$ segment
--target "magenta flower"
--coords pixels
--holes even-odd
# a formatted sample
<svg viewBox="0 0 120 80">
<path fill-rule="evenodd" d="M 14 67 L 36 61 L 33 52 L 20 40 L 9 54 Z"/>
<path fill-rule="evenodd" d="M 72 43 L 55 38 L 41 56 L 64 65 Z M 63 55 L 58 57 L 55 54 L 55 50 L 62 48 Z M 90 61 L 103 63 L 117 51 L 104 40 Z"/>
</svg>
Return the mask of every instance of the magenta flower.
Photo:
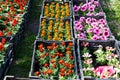
<svg viewBox="0 0 120 80">
<path fill-rule="evenodd" d="M 90 16 L 91 16 L 91 12 L 89 12 L 85 15 Z"/>
<path fill-rule="evenodd" d="M 93 32 L 98 36 L 102 33 L 100 29 L 94 29 L 94 31 Z"/>
<path fill-rule="evenodd" d="M 103 34 L 103 36 L 109 37 L 110 35 L 108 31 L 105 31 Z"/>
<path fill-rule="evenodd" d="M 108 24 L 107 23 L 105 19 L 99 19 L 99 23 L 103 24 L 104 25 Z"/>
<path fill-rule="evenodd" d="M 100 15 L 104 15 L 104 12 L 98 12 L 100 13 L 96 13 L 96 16 Z"/>
<path fill-rule="evenodd" d="M 80 6 L 73 5 L 75 6 L 72 8 L 74 8 L 74 12 L 78 12 L 80 8 Z"/>
<path fill-rule="evenodd" d="M 89 11 L 94 11 L 95 9 L 95 5 L 91 5 L 89 8 Z"/>
<path fill-rule="evenodd" d="M 97 22 L 97 19 L 93 18 L 92 17 L 92 22 Z"/>
<path fill-rule="evenodd" d="M 104 28 L 104 31 L 109 31 L 109 28 Z"/>
<path fill-rule="evenodd" d="M 97 6 L 99 6 L 99 2 L 98 1 L 94 1 L 94 4 Z"/>
<path fill-rule="evenodd" d="M 115 75 L 115 71 L 113 66 L 101 66 L 97 67 L 95 70 L 94 68 L 94 73 L 101 78 L 108 78 L 112 76 L 114 73 Z"/>
<path fill-rule="evenodd" d="M 78 21 L 74 21 L 74 25 L 76 26 L 80 24 L 82 24 Z"/>
<path fill-rule="evenodd" d="M 87 18 L 86 21 L 87 24 L 90 24 L 92 19 L 91 18 Z"/>
<path fill-rule="evenodd" d="M 84 21 L 85 17 L 80 17 L 79 21 L 82 23 Z"/>
<path fill-rule="evenodd" d="M 82 5 L 80 9 L 82 10 L 80 11 L 84 11 L 83 12 L 87 10 L 88 6 L 87 3 L 85 4 L 83 6 Z"/>
<path fill-rule="evenodd" d="M 80 24 L 76 26 L 76 30 L 81 30 L 79 31 L 83 30 L 83 26 Z"/>
<path fill-rule="evenodd" d="M 98 22 L 93 22 L 91 24 L 93 27 L 97 27 L 98 26 Z"/>
<path fill-rule="evenodd" d="M 100 40 L 107 40 L 106 36 L 100 36 Z"/>
<path fill-rule="evenodd" d="M 92 40 L 98 40 L 99 38 L 99 36 L 95 35 L 92 37 Z"/>
<path fill-rule="evenodd" d="M 78 38 L 84 39 L 85 38 L 85 34 L 84 33 L 80 33 L 79 35 L 78 33 Z"/>
</svg>

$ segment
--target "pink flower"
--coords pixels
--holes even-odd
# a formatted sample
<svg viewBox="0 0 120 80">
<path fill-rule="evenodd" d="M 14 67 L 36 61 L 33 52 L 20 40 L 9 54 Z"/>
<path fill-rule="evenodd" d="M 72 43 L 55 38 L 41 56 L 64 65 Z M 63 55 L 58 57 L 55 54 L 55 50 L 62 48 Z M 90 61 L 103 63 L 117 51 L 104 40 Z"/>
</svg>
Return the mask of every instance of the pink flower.
<svg viewBox="0 0 120 80">
<path fill-rule="evenodd" d="M 94 4 L 97 6 L 99 6 L 99 2 L 98 1 L 94 1 Z"/>
<path fill-rule="evenodd" d="M 109 31 L 109 28 L 104 28 L 104 31 Z"/>
<path fill-rule="evenodd" d="M 90 24 L 91 22 L 91 18 L 87 18 L 86 21 L 87 24 Z"/>
<path fill-rule="evenodd" d="M 93 27 L 97 27 L 98 26 L 98 22 L 93 22 L 91 24 Z"/>
<path fill-rule="evenodd" d="M 102 29 L 94 29 L 94 31 L 93 32 L 98 36 L 102 33 L 101 30 Z"/>
<path fill-rule="evenodd" d="M 104 24 L 102 25 L 107 25 L 107 24 L 106 20 L 102 19 L 99 19 L 99 23 Z"/>
<path fill-rule="evenodd" d="M 76 25 L 76 30 L 83 30 L 83 26 L 80 24 L 78 25 Z"/>
<path fill-rule="evenodd" d="M 78 21 L 74 21 L 74 25 L 76 26 L 80 24 L 82 24 Z"/>
<path fill-rule="evenodd" d="M 85 60 L 84 63 L 89 65 L 90 64 L 93 62 L 92 59 L 87 59 L 89 60 Z"/>
<path fill-rule="evenodd" d="M 89 11 L 94 11 L 95 9 L 95 5 L 91 5 L 89 8 Z"/>
<path fill-rule="evenodd" d="M 105 31 L 103 34 L 103 36 L 109 37 L 110 35 L 108 31 Z"/>
<path fill-rule="evenodd" d="M 82 22 L 84 21 L 85 17 L 80 17 L 79 21 Z"/>
<path fill-rule="evenodd" d="M 74 8 L 74 12 L 78 12 L 80 8 L 80 6 L 78 6 L 74 5 L 73 10 Z"/>
<path fill-rule="evenodd" d="M 87 10 L 88 6 L 87 3 L 85 4 L 83 6 L 82 5 L 80 9 L 82 10 L 80 11 L 84 11 L 83 12 Z"/>
<path fill-rule="evenodd" d="M 96 13 L 96 16 L 100 15 L 104 15 L 104 12 L 98 12 L 100 13 Z"/>
<path fill-rule="evenodd" d="M 93 18 L 92 17 L 92 22 L 97 22 L 97 19 Z"/>
<path fill-rule="evenodd" d="M 100 36 L 100 40 L 107 40 L 106 36 Z"/>
<path fill-rule="evenodd" d="M 95 70 L 94 68 L 94 73 L 101 78 L 108 78 L 112 76 L 114 73 L 115 75 L 115 71 L 113 66 L 101 66 L 97 67 Z"/>
<path fill-rule="evenodd" d="M 85 38 L 85 34 L 83 33 L 81 33 L 76 36 L 79 38 L 84 39 Z"/>
<path fill-rule="evenodd" d="M 118 55 L 113 53 L 112 56 L 116 58 L 118 58 Z"/>
<path fill-rule="evenodd" d="M 88 58 L 92 56 L 92 55 L 88 53 L 84 53 L 84 55 L 82 55 L 83 57 Z"/>
<path fill-rule="evenodd" d="M 99 36 L 95 35 L 92 37 L 92 40 L 98 40 L 99 38 Z"/>
<path fill-rule="evenodd" d="M 85 15 L 90 16 L 91 16 L 91 12 L 89 12 Z"/>
</svg>

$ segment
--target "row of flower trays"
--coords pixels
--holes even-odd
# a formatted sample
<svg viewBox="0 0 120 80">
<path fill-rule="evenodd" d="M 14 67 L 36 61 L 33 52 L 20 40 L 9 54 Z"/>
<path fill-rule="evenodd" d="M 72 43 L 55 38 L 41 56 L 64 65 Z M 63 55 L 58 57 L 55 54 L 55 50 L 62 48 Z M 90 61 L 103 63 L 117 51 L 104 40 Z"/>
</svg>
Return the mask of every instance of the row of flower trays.
<svg viewBox="0 0 120 80">
<path fill-rule="evenodd" d="M 13 58 L 17 45 L 19 42 L 23 34 L 24 27 L 25 21 L 26 23 L 27 14 L 26 12 L 28 0 L 4 0 L 0 1 L 0 80 L 3 80 L 4 76 L 5 76 L 10 65 L 13 59 Z"/>
<path fill-rule="evenodd" d="M 107 23 L 105 14 L 102 9 L 101 6 L 97 0 L 71 0 L 73 1 L 67 0 L 44 0 L 43 3 L 43 8 L 42 13 L 40 17 L 40 22 L 39 31 L 34 44 L 34 48 L 32 60 L 31 68 L 29 76 L 30 78 L 34 79 L 63 80 L 103 80 L 120 79 L 120 51 L 118 47 L 118 43 L 115 39 L 111 32 Z"/>
<path fill-rule="evenodd" d="M 14 43 L 15 48 L 17 47 L 18 41 L 19 43 L 21 36 L 22 38 L 24 25 L 26 21 L 27 15 L 27 10 L 26 12 L 28 0 L 24 0 L 20 1 L 21 0 L 16 1 L 18 0 L 11 1 L 7 0 L 4 0 L 0 2 L 0 6 L 1 4 L 0 9 L 0 38 L 4 37 L 9 38 L 11 43 Z"/>
</svg>

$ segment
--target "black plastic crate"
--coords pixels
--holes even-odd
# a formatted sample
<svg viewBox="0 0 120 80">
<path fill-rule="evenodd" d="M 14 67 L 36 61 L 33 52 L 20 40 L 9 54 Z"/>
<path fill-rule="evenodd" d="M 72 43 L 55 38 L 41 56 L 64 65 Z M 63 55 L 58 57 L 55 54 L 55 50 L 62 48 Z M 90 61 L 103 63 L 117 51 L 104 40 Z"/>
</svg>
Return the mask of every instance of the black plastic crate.
<svg viewBox="0 0 120 80">
<path fill-rule="evenodd" d="M 6 74 L 11 64 L 13 59 L 13 55 L 14 53 L 13 49 L 11 50 L 10 50 L 8 54 L 9 56 L 4 58 L 4 64 L 2 64 L 2 66 L 0 68 L 0 79 L 2 80 Z"/>
<path fill-rule="evenodd" d="M 54 33 L 53 28 L 51 33 L 53 33 L 51 34 L 52 38 L 51 40 L 46 40 L 48 39 L 43 38 L 40 36 L 41 32 L 42 28 L 41 30 L 41 26 L 42 20 L 46 19 L 44 20 L 46 20 L 46 24 L 47 23 L 51 20 L 55 21 L 58 20 L 57 22 L 60 22 L 60 20 L 63 20 L 64 24 L 65 24 L 65 21 L 69 21 L 70 32 L 71 40 L 67 40 L 65 36 L 66 36 L 64 32 L 64 36 L 65 35 L 63 39 L 61 40 L 64 41 L 71 41 L 73 38 L 73 34 L 72 23 L 72 19 L 67 18 L 69 19 L 53 19 L 44 18 L 40 18 L 39 32 L 38 33 L 36 39 L 44 40 L 51 41 L 59 41 L 57 40 L 53 40 L 53 34 L 54 34 L 53 31 Z M 48 33 L 50 30 L 46 29 L 45 29 Z M 67 31 L 69 30 L 65 30 L 65 29 L 64 27 L 64 31 Z M 56 23 L 54 22 L 55 23 L 51 25 L 53 25 Z M 60 32 L 59 29 L 58 32 Z M 48 24 L 46 25 L 48 26 Z M 60 28 L 59 26 L 58 28 Z M 64 26 L 65 26 L 66 25 L 64 25 Z M 47 27 L 47 28 L 48 28 L 49 27 Z M 67 36 L 68 36 L 68 35 L 67 34 Z"/>
<path fill-rule="evenodd" d="M 80 19 L 80 17 L 85 17 L 85 19 L 88 18 L 93 18 L 97 20 L 102 19 L 104 19 L 106 22 L 107 23 L 106 26 L 103 27 L 108 28 L 110 36 L 106 39 L 109 40 L 115 40 L 115 37 L 113 36 L 109 27 L 106 19 L 105 16 L 80 16 L 76 15 L 76 17 L 74 14 L 73 19 L 73 34 L 74 32 L 73 36 L 74 38 L 82 40 L 87 40 L 92 41 L 92 39 L 87 39 L 86 36 L 86 31 L 85 34 L 85 38 L 84 39 L 80 38 L 77 37 L 77 32 L 75 27 L 74 22 L 75 21 Z M 98 41 L 103 41 L 104 43 L 104 40 L 95 40 Z M 84 24 L 83 26 L 85 26 Z M 86 24 L 87 24 L 87 23 L 86 22 Z M 83 28 L 83 30 L 84 30 L 84 29 Z"/>
<path fill-rule="evenodd" d="M 75 5 L 79 6 L 82 2 L 84 4 L 89 2 L 89 0 L 73 0 L 72 3 L 73 4 L 72 7 L 73 15 L 74 15 L 87 16 L 86 14 L 80 14 L 84 12 L 80 11 L 82 12 L 79 14 L 74 12 L 74 5 Z M 97 4 L 100 6 L 97 7 L 98 11 L 98 12 L 102 12 L 102 14 L 100 15 L 93 15 L 96 16 L 105 16 L 105 14 L 100 4 L 100 3 Z M 99 1 L 98 0 L 98 2 L 99 2 Z M 92 15 L 91 14 L 91 16 L 92 16 Z"/>
<path fill-rule="evenodd" d="M 77 50 L 78 53 L 76 54 L 78 55 L 77 59 L 79 60 L 79 67 L 78 71 L 80 72 L 79 75 L 81 78 L 81 80 L 119 80 L 120 78 L 118 79 L 113 78 L 105 79 L 97 78 L 90 76 L 84 76 L 83 71 L 83 64 L 82 66 L 83 62 L 82 64 L 83 58 L 81 55 L 82 55 L 81 51 L 83 50 L 82 42 L 88 42 L 89 44 L 88 49 L 90 50 L 89 53 L 93 56 L 89 58 L 92 58 L 93 61 L 92 64 L 95 69 L 97 66 L 103 66 L 101 65 L 97 65 L 95 64 L 99 64 L 95 62 L 96 58 L 96 57 L 92 55 L 94 55 L 93 52 L 97 50 L 99 45 L 102 45 L 104 50 L 105 50 L 105 47 L 109 46 L 115 48 L 116 48 L 116 50 L 114 54 L 117 54 L 119 56 L 118 59 L 120 62 L 120 53 L 119 55 L 120 51 L 119 53 L 117 43 L 115 40 L 106 41 L 106 42 L 92 41 L 81 40 L 77 40 L 77 45 L 78 43 L 77 47 L 78 45 Z M 104 64 L 103 65 L 104 67 Z"/>
<path fill-rule="evenodd" d="M 35 72 L 39 70 L 40 69 L 40 65 L 37 63 L 39 63 L 36 59 L 36 50 L 38 49 L 38 45 L 42 43 L 44 46 L 49 46 L 53 43 L 56 43 L 58 45 L 62 43 L 58 41 L 59 42 L 52 41 L 48 41 L 36 40 L 34 43 L 34 47 L 32 59 L 31 68 L 29 75 L 30 79 L 34 79 L 47 80 L 51 80 L 49 79 L 45 79 L 41 76 L 42 77 L 38 76 L 35 76 L 34 73 Z M 73 79 L 75 80 L 79 80 L 78 76 L 78 72 L 77 67 L 78 67 L 76 61 L 76 56 L 74 48 L 74 42 L 72 41 L 65 41 L 65 43 L 67 46 L 69 42 L 72 42 L 73 44 L 73 55 L 74 59 L 73 57 L 74 61 L 73 64 L 74 62 L 74 69 L 76 76 L 77 79 Z M 54 80 L 58 80 L 58 76 L 54 77 L 57 78 Z M 58 56 L 58 58 L 59 58 L 59 57 Z M 42 69 L 42 66 L 41 67 Z M 59 66 L 59 68 L 60 68 L 60 67 Z"/>
<path fill-rule="evenodd" d="M 68 16 L 62 16 L 64 17 L 61 19 L 67 18 L 71 18 L 72 17 L 72 13 L 71 2 L 69 0 L 68 2 L 66 1 L 67 2 L 61 1 L 63 2 L 58 1 L 54 1 L 44 0 L 43 2 L 42 13 L 41 14 L 43 18 L 49 18 L 56 19 L 54 15 L 54 17 L 45 17 L 44 14 L 45 6 L 48 2 L 48 4 L 52 4 L 52 2 L 56 3 L 54 5 L 58 3 L 61 5 L 59 6 L 66 4 L 64 3 L 68 3 L 70 12 L 70 15 Z M 56 18 L 59 19 L 61 17 Z M 60 13 L 59 12 L 59 14 L 60 14 Z"/>
</svg>

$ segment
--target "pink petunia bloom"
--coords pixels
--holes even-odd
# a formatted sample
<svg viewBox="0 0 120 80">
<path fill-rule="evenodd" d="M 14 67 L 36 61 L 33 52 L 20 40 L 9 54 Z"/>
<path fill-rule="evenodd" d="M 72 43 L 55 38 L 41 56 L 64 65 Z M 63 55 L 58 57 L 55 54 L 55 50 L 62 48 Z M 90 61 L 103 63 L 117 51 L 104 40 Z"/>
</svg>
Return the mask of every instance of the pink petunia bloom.
<svg viewBox="0 0 120 80">
<path fill-rule="evenodd" d="M 78 25 L 76 25 L 76 30 L 83 30 L 83 26 L 80 24 Z"/>
<path fill-rule="evenodd" d="M 92 37 L 92 40 L 98 40 L 99 38 L 99 36 L 95 35 Z"/>
<path fill-rule="evenodd" d="M 85 19 L 85 17 L 80 17 L 79 21 L 82 23 Z"/>
<path fill-rule="evenodd" d="M 74 21 L 74 25 L 77 26 L 82 23 L 78 21 Z"/>
<path fill-rule="evenodd" d="M 80 9 L 82 10 L 80 11 L 84 11 L 83 12 L 87 10 L 88 6 L 87 2 L 85 5 L 84 3 L 83 7 L 82 5 Z"/>
<path fill-rule="evenodd" d="M 104 31 L 109 31 L 109 28 L 104 28 Z"/>
<path fill-rule="evenodd" d="M 86 21 L 87 24 L 90 24 L 91 22 L 91 18 L 87 18 Z"/>
<path fill-rule="evenodd" d="M 73 10 L 74 8 L 74 12 L 78 12 L 80 8 L 80 6 L 78 6 L 74 5 Z"/>
<path fill-rule="evenodd" d="M 94 4 L 97 6 L 99 6 L 99 2 L 98 1 L 94 1 Z"/>
<path fill-rule="evenodd" d="M 102 33 L 101 29 L 94 29 L 93 32 L 98 36 Z"/>
<path fill-rule="evenodd" d="M 94 68 L 94 73 L 101 78 L 108 78 L 112 76 L 114 73 L 115 75 L 115 71 L 113 66 L 101 66 L 97 67 L 95 70 Z"/>
<path fill-rule="evenodd" d="M 92 22 L 97 22 L 97 19 L 93 18 L 92 17 Z"/>
<path fill-rule="evenodd" d="M 104 24 L 102 25 L 107 25 L 107 24 L 106 20 L 102 19 L 99 19 L 99 23 Z"/>
<path fill-rule="evenodd" d="M 93 16 L 91 14 L 91 12 L 89 12 L 85 15 L 89 16 Z"/>
<path fill-rule="evenodd" d="M 97 27 L 98 26 L 98 22 L 93 22 L 91 24 L 93 27 Z"/>
<path fill-rule="evenodd" d="M 92 59 L 87 59 L 89 60 L 85 60 L 84 63 L 89 65 L 90 64 L 93 62 Z"/>
<path fill-rule="evenodd" d="M 110 35 L 108 31 L 104 31 L 106 32 L 103 32 L 103 36 L 109 37 Z"/>
<path fill-rule="evenodd" d="M 95 9 L 95 5 L 91 5 L 89 8 L 89 11 L 94 11 Z"/>
<path fill-rule="evenodd" d="M 84 39 L 85 38 L 85 34 L 83 33 L 81 33 L 76 36 L 79 38 Z"/>
<path fill-rule="evenodd" d="M 107 37 L 105 36 L 100 36 L 100 40 L 107 40 Z"/>
</svg>

